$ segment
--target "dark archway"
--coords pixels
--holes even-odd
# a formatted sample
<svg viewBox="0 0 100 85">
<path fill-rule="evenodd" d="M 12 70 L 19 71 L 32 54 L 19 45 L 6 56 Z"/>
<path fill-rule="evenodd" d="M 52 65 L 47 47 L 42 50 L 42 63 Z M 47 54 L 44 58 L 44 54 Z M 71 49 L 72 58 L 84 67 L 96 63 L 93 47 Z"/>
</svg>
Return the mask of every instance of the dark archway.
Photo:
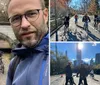
<svg viewBox="0 0 100 85">
<path fill-rule="evenodd" d="M 0 33 L 0 40 L 4 40 L 8 42 L 11 47 L 11 49 L 14 45 L 14 40 L 13 40 L 8 36 L 2 33 Z"/>
</svg>

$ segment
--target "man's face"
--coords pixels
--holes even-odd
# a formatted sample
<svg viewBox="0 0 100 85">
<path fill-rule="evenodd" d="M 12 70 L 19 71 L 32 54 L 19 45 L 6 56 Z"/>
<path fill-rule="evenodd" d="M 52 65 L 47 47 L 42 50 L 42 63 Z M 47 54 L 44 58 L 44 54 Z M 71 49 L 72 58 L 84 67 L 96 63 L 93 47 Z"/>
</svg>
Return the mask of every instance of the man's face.
<svg viewBox="0 0 100 85">
<path fill-rule="evenodd" d="M 48 19 L 48 11 L 47 9 L 43 9 L 42 11 L 42 7 L 40 1 L 41 0 L 11 0 L 11 2 L 9 4 L 8 9 L 8 13 L 9 17 L 17 16 L 22 15 L 28 12 L 29 11 L 33 10 L 40 9 L 37 16 L 39 16 L 34 20 L 36 21 L 32 21 L 33 17 L 32 19 L 30 16 L 34 15 L 32 13 L 28 13 L 29 18 L 30 18 L 28 21 L 27 16 L 25 17 L 26 16 L 22 16 L 21 22 L 20 25 L 16 26 L 12 24 L 11 25 L 15 34 L 16 38 L 25 46 L 30 47 L 37 45 L 46 33 L 48 29 L 47 28 L 47 24 L 46 26 Z M 18 17 L 16 18 L 14 19 L 16 19 L 20 18 Z"/>
</svg>

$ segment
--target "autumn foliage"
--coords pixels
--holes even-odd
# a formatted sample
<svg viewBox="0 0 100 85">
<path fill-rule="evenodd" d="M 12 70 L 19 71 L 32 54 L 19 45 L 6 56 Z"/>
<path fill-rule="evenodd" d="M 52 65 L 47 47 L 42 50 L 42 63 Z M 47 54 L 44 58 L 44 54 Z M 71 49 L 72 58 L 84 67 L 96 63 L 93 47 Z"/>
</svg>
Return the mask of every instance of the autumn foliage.
<svg viewBox="0 0 100 85">
<path fill-rule="evenodd" d="M 88 9 L 88 12 L 92 14 L 94 14 L 96 12 L 97 8 L 95 1 L 96 0 L 91 0 L 90 5 Z"/>
<path fill-rule="evenodd" d="M 66 2 L 67 3 L 72 0 L 55 0 L 57 5 L 60 7 L 66 8 L 67 6 Z M 51 0 L 50 2 L 50 6 L 53 7 L 55 6 L 55 4 L 54 0 Z"/>
</svg>

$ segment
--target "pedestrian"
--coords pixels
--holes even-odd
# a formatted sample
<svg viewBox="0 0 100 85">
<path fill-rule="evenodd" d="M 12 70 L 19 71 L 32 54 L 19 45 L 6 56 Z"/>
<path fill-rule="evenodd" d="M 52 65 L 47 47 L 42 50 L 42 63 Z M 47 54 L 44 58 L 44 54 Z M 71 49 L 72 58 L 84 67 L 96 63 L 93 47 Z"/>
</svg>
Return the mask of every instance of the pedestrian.
<svg viewBox="0 0 100 85">
<path fill-rule="evenodd" d="M 65 85 L 68 85 L 69 80 L 70 81 L 70 85 L 73 85 L 73 81 L 74 83 L 73 79 L 72 74 L 71 62 L 68 62 L 68 65 L 66 67 L 66 81 Z"/>
<path fill-rule="evenodd" d="M 70 17 L 69 14 L 67 14 L 64 19 L 64 24 L 67 29 L 69 26 Z"/>
<path fill-rule="evenodd" d="M 11 60 L 9 67 L 7 76 L 7 80 L 6 85 L 49 85 L 49 64 L 48 47 L 49 43 L 48 34 L 48 29 L 47 25 L 48 19 L 48 10 L 49 9 L 45 8 L 44 0 L 9 0 L 7 7 L 7 10 L 10 23 L 12 27 L 17 40 L 19 41 L 19 43 L 16 47 L 16 48 L 11 51 L 13 52 L 15 57 Z"/>
<path fill-rule="evenodd" d="M 77 26 L 78 20 L 78 15 L 76 13 L 74 17 L 75 19 L 75 23 Z"/>
<path fill-rule="evenodd" d="M 87 13 L 83 16 L 82 21 L 83 23 L 84 21 L 84 29 L 87 30 L 88 30 L 88 22 L 91 22 L 90 18 L 87 14 Z"/>
<path fill-rule="evenodd" d="M 84 85 L 88 85 L 87 82 L 86 76 L 87 77 L 88 76 L 88 72 L 86 68 L 82 63 L 79 69 L 78 68 L 77 77 L 79 73 L 80 75 L 79 81 L 78 85 L 81 85 L 82 81 L 83 79 L 84 81 Z"/>
</svg>

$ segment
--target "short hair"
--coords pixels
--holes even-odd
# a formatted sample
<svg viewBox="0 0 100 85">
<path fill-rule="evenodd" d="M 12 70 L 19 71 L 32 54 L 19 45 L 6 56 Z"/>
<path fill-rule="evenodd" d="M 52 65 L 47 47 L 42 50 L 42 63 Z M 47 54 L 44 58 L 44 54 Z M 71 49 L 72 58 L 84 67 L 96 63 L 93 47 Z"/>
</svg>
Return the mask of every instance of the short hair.
<svg viewBox="0 0 100 85">
<path fill-rule="evenodd" d="M 43 10 L 45 7 L 45 1 L 44 0 L 40 0 L 40 2 Z M 8 9 L 9 4 L 11 0 L 8 0 L 7 7 Z"/>
</svg>

